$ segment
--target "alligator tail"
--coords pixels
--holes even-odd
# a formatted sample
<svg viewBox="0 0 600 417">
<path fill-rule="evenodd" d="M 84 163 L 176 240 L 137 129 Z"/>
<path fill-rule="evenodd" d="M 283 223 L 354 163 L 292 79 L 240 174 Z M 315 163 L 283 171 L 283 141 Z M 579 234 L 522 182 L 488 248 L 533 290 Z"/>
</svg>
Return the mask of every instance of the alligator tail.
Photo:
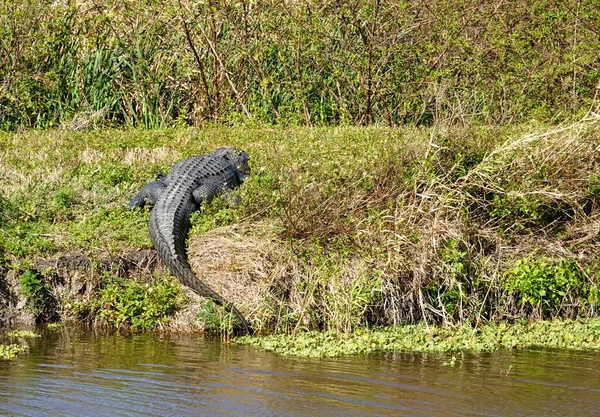
<svg viewBox="0 0 600 417">
<path fill-rule="evenodd" d="M 237 308 L 232 304 L 228 302 L 220 295 L 212 289 L 195 275 L 188 263 L 180 259 L 170 259 L 165 261 L 169 268 L 180 281 L 182 283 L 187 286 L 200 295 L 210 299 L 219 305 L 223 306 L 227 312 L 235 315 L 239 321 L 241 326 L 238 330 L 239 334 L 244 335 L 250 333 L 250 328 L 247 321 Z"/>
</svg>

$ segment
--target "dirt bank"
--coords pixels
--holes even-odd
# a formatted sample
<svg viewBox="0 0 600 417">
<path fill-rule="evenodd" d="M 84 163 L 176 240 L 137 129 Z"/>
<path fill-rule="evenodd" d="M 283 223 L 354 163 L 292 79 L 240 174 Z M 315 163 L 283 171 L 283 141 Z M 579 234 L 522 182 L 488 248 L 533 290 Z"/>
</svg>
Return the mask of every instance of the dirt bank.
<svg viewBox="0 0 600 417">
<path fill-rule="evenodd" d="M 142 249 L 132 251 L 117 257 L 95 261 L 84 255 L 77 253 L 64 254 L 51 258 L 34 261 L 33 265 L 28 270 L 40 277 L 48 291 L 48 296 L 43 308 L 36 312 L 32 312 L 28 306 L 28 302 L 19 279 L 23 271 L 0 269 L 0 325 L 30 324 L 68 319 L 70 316 L 63 306 L 65 300 L 87 300 L 94 296 L 103 276 L 108 273 L 119 277 L 151 281 L 153 271 L 164 268 L 159 261 L 154 250 L 148 249 Z"/>
</svg>

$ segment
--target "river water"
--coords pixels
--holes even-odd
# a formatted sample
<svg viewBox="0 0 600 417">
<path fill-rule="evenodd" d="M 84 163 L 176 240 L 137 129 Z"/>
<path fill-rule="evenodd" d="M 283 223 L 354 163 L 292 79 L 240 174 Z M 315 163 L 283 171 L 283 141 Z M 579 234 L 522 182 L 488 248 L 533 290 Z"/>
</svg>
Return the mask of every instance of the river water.
<svg viewBox="0 0 600 417">
<path fill-rule="evenodd" d="M 309 359 L 280 356 L 248 347 L 226 344 L 196 335 L 127 335 L 70 329 L 62 329 L 56 332 L 42 332 L 43 338 L 30 340 L 31 350 L 13 361 L 0 361 L 0 415 L 5 416 L 600 416 L 600 353 L 553 350 L 503 351 L 486 354 L 453 355 L 392 353 L 331 359 Z"/>
</svg>

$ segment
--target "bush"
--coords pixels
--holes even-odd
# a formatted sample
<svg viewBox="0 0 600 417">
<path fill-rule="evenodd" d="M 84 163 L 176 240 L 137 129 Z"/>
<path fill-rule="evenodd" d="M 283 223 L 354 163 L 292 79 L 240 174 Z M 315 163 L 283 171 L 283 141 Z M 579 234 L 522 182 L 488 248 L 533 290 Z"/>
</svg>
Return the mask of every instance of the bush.
<svg viewBox="0 0 600 417">
<path fill-rule="evenodd" d="M 204 329 L 210 332 L 214 332 L 226 337 L 227 337 L 233 334 L 234 326 L 237 320 L 235 314 L 231 312 L 227 312 L 226 307 L 218 305 L 211 300 L 207 300 L 202 307 L 201 311 L 198 314 L 198 318 L 202 324 Z"/>
<path fill-rule="evenodd" d="M 170 278 L 160 278 L 152 285 L 148 283 L 142 285 L 136 281 L 110 277 L 104 287 L 99 290 L 99 298 L 92 302 L 91 310 L 94 315 L 107 324 L 116 328 L 127 327 L 132 327 L 137 329 L 148 330 L 154 329 L 157 325 L 163 324 L 181 307 L 183 300 L 183 294 L 178 282 Z"/>
<path fill-rule="evenodd" d="M 28 269 L 20 275 L 19 279 L 20 289 L 20 293 L 27 298 L 27 302 L 26 306 L 27 310 L 36 316 L 40 316 L 44 311 L 51 300 L 52 296 L 41 275 L 30 269 Z"/>
<path fill-rule="evenodd" d="M 48 128 L 62 123 L 78 129 L 101 124 L 125 124 L 153 128 L 181 122 L 198 125 L 213 121 L 235 124 L 241 121 L 307 125 L 342 124 L 463 123 L 475 120 L 496 123 L 526 118 L 549 119 L 570 117 L 590 105 L 600 79 L 597 28 L 598 13 L 595 1 L 561 2 L 442 0 L 430 3 L 363 0 L 359 2 L 235 2 L 218 0 L 208 3 L 185 0 L 167 5 L 151 0 L 103 0 L 88 2 L 27 0 L 0 5 L 0 37 L 3 41 L 2 88 L 0 92 L 0 129 L 15 130 L 20 126 Z"/>
<path fill-rule="evenodd" d="M 585 276 L 575 261 L 563 258 L 555 259 L 533 254 L 527 257 L 516 260 L 511 268 L 506 272 L 504 284 L 508 294 L 514 296 L 519 305 L 532 310 L 541 317 L 546 318 L 556 316 L 562 312 L 577 309 L 592 302 L 597 302 L 597 290 L 587 281 Z"/>
</svg>

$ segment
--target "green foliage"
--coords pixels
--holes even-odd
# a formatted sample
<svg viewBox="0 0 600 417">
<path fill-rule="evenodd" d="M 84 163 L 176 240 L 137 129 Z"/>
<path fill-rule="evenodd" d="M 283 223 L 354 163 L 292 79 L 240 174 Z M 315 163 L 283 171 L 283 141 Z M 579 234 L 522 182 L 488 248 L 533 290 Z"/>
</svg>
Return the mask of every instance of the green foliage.
<svg viewBox="0 0 600 417">
<path fill-rule="evenodd" d="M 488 316 L 491 305 L 486 302 L 486 295 L 493 284 L 490 279 L 484 276 L 486 266 L 482 264 L 486 261 L 485 257 L 476 256 L 474 246 L 467 243 L 459 236 L 446 241 L 441 251 L 441 264 L 436 268 L 436 272 L 429 283 L 425 286 L 423 294 L 427 303 L 437 310 L 445 323 L 475 323 Z"/>
<path fill-rule="evenodd" d="M 13 254 L 17 256 L 23 256 L 34 253 L 43 254 L 48 254 L 54 252 L 57 247 L 54 241 L 46 235 L 44 225 L 36 222 L 27 222 L 17 223 L 15 222 L 4 229 L 4 247 L 7 253 Z"/>
<path fill-rule="evenodd" d="M 122 207 L 110 209 L 100 207 L 85 216 L 83 215 L 80 221 L 74 221 L 66 223 L 64 227 L 68 233 L 72 244 L 79 247 L 100 247 L 109 252 L 114 252 L 125 245 L 131 245 L 142 246 L 150 244 L 147 232 L 147 217 L 142 216 L 138 213 Z"/>
<path fill-rule="evenodd" d="M 41 337 L 40 335 L 31 331 L 23 330 L 16 330 L 12 331 L 6 333 L 8 337 L 19 338 L 37 338 Z"/>
<path fill-rule="evenodd" d="M 534 309 L 543 317 L 550 317 L 558 314 L 569 297 L 580 303 L 586 304 L 593 300 L 593 292 L 588 281 L 576 262 L 570 259 L 553 259 L 533 254 L 527 257 L 516 260 L 513 265 L 505 274 L 504 285 L 509 294 L 515 296 L 518 301 L 519 305 Z"/>
<path fill-rule="evenodd" d="M 47 329 L 53 331 L 58 330 L 62 328 L 62 323 L 58 322 L 53 322 L 55 323 L 48 323 L 47 325 Z"/>
<path fill-rule="evenodd" d="M 94 180 L 102 182 L 110 186 L 114 186 L 121 183 L 126 182 L 131 182 L 133 178 L 132 179 L 131 169 L 128 167 L 121 164 L 113 163 L 103 165 L 96 170 L 93 176 Z"/>
<path fill-rule="evenodd" d="M 71 187 L 67 187 L 61 188 L 54 193 L 53 200 L 55 206 L 59 209 L 65 210 L 70 208 L 74 204 L 76 200 L 76 194 L 75 190 Z"/>
<path fill-rule="evenodd" d="M 27 297 L 27 302 L 26 309 L 36 316 L 38 316 L 45 310 L 47 305 L 51 298 L 51 294 L 41 275 L 35 271 L 28 269 L 19 276 L 20 293 L 26 297 Z"/>
<path fill-rule="evenodd" d="M 566 2 L 495 1 L 484 4 L 474 0 L 446 0 L 429 3 L 366 0 L 355 4 L 336 2 L 328 4 L 300 2 L 285 5 L 274 2 L 258 2 L 249 9 L 245 3 L 183 1 L 166 5 L 150 0 L 99 0 L 93 6 L 71 2 L 56 4 L 40 0 L 6 2 L 0 6 L 0 37 L 4 54 L 3 87 L 0 91 L 0 129 L 15 130 L 22 126 L 47 128 L 61 124 L 77 128 L 110 124 L 133 125 L 153 129 L 180 123 L 198 125 L 207 123 L 308 125 L 469 123 L 474 120 L 499 123 L 530 117 L 548 120 L 569 117 L 589 107 L 600 77 L 598 66 L 597 10 L 594 0 L 586 0 L 573 4 Z M 131 25 L 138 18 L 144 25 Z"/>
<path fill-rule="evenodd" d="M 600 198 L 600 176 L 594 175 L 593 175 L 589 177 L 588 182 L 588 191 L 591 197 L 595 199 L 596 199 Z"/>
<path fill-rule="evenodd" d="M 455 238 L 447 242 L 442 252 L 442 258 L 444 262 L 457 277 L 465 277 L 468 273 L 468 259 L 469 251 L 462 247 L 460 240 Z"/>
<path fill-rule="evenodd" d="M 543 226 L 548 223 L 547 216 L 547 211 L 552 209 L 533 197 L 515 196 L 508 195 L 503 197 L 495 195 L 490 213 L 490 217 L 497 223 L 504 234 L 518 233 L 528 230 L 533 230 L 531 226 Z"/>
<path fill-rule="evenodd" d="M 15 358 L 20 353 L 27 351 L 29 347 L 15 344 L 8 345 L 0 344 L 0 360 L 9 360 Z"/>
<path fill-rule="evenodd" d="M 201 210 L 193 213 L 191 219 L 192 229 L 190 233 L 204 233 L 215 228 L 230 225 L 236 223 L 240 217 L 240 213 L 243 208 L 228 203 L 228 198 L 236 198 L 235 190 L 231 195 L 218 197 L 209 204 L 203 203 Z"/>
<path fill-rule="evenodd" d="M 333 331 L 317 332 L 302 332 L 292 335 L 279 334 L 259 337 L 247 336 L 236 338 L 236 342 L 255 346 L 284 355 L 290 355 L 312 357 L 331 357 L 335 356 L 397 351 L 406 352 L 450 352 L 465 351 L 488 352 L 502 348 L 511 349 L 520 349 L 534 347 L 573 349 L 600 350 L 600 320 L 596 318 L 587 320 L 556 320 L 551 322 L 517 323 L 510 325 L 503 322 L 486 324 L 478 328 L 463 326 L 452 328 L 433 325 L 427 326 L 423 324 L 371 329 L 359 329 L 348 335 Z"/>
<path fill-rule="evenodd" d="M 91 309 L 93 314 L 108 325 L 118 328 L 124 327 L 131 327 L 143 330 L 152 330 L 157 326 L 166 322 L 181 306 L 183 302 L 183 294 L 179 284 L 174 280 L 166 277 L 158 279 L 153 285 L 147 284 L 141 284 L 136 281 L 116 278 L 110 278 L 104 287 L 100 289 L 98 298 L 92 302 Z M 82 307 L 72 306 L 77 310 L 82 311 Z"/>
<path fill-rule="evenodd" d="M 216 304 L 210 299 L 203 304 L 202 309 L 198 315 L 198 319 L 202 322 L 204 328 L 208 331 L 217 333 L 225 337 L 227 337 L 233 333 L 234 327 L 237 321 L 237 319 L 233 313 L 226 310 L 224 306 L 220 306 Z"/>
</svg>

